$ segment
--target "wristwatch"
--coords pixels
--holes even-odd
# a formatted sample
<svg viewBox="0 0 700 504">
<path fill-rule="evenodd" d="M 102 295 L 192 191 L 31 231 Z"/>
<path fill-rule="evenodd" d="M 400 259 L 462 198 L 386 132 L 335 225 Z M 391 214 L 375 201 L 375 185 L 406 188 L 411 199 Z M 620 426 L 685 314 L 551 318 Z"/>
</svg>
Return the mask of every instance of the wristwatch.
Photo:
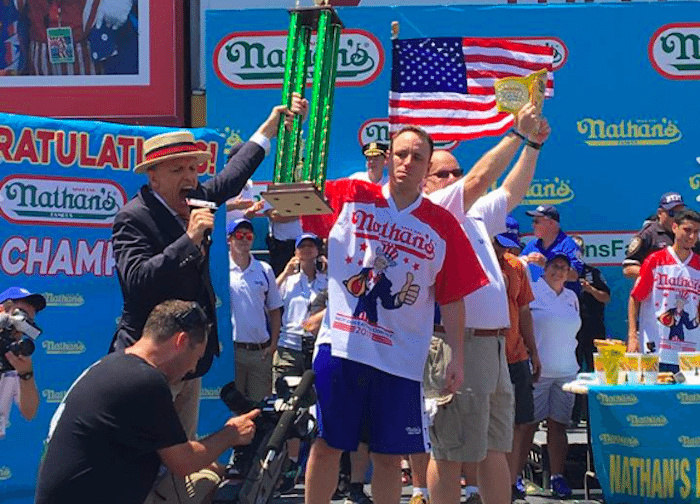
<svg viewBox="0 0 700 504">
<path fill-rule="evenodd" d="M 33 370 L 32 372 L 31 370 L 24 373 L 18 374 L 18 377 L 23 380 L 27 381 L 31 379 L 34 375 Z"/>
</svg>

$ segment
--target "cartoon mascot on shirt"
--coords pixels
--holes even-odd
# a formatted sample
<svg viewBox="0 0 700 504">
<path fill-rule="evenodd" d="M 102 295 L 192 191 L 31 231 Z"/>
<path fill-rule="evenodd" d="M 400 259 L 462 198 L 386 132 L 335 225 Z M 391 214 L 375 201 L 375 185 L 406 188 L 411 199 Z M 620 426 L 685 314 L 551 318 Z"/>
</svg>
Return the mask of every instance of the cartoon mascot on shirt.
<svg viewBox="0 0 700 504">
<path fill-rule="evenodd" d="M 684 306 L 687 300 L 682 297 L 677 297 L 675 301 L 675 307 L 664 312 L 658 317 L 659 322 L 663 325 L 670 328 L 668 339 L 672 341 L 685 341 L 684 328 L 690 330 L 695 329 L 700 324 L 696 315 L 695 320 L 691 321 L 689 313 L 684 310 Z"/>
<path fill-rule="evenodd" d="M 410 272 L 406 272 L 406 281 L 398 293 L 391 294 L 392 282 L 386 277 L 385 272 L 389 267 L 395 266 L 398 253 L 394 245 L 385 243 L 383 247 L 376 247 L 375 256 L 371 267 L 367 267 L 343 282 L 349 293 L 359 299 L 353 315 L 366 320 L 374 325 L 378 322 L 377 301 L 381 300 L 382 306 L 388 310 L 396 309 L 405 304 L 412 305 L 417 299 L 420 288 L 417 284 L 413 284 L 414 275 Z"/>
</svg>

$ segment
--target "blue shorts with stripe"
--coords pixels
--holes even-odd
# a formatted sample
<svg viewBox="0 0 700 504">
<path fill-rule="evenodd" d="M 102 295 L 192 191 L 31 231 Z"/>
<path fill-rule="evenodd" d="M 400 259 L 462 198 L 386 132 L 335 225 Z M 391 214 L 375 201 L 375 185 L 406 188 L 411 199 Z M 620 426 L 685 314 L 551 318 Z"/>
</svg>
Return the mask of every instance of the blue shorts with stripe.
<svg viewBox="0 0 700 504">
<path fill-rule="evenodd" d="M 368 437 L 369 451 L 382 454 L 404 454 L 425 452 L 430 450 L 427 417 L 425 411 L 422 383 L 386 373 L 368 365 L 343 358 L 332 356 L 330 344 L 319 345 L 313 365 L 316 374 L 317 412 L 321 438 L 331 447 L 347 451 L 355 451 L 361 438 Z"/>
</svg>

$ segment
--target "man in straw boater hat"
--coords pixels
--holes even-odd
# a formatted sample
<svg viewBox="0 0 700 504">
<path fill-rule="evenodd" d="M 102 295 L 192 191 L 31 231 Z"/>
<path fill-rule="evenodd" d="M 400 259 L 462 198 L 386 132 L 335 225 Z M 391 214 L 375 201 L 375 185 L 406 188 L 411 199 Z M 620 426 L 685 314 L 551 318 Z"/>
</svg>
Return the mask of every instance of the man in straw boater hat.
<svg viewBox="0 0 700 504">
<path fill-rule="evenodd" d="M 135 173 L 146 173 L 149 182 L 117 213 L 113 225 L 112 240 L 120 285 L 124 299 L 122 313 L 109 351 L 122 350 L 139 339 L 148 315 L 157 304 L 172 298 L 198 302 L 213 324 L 204 355 L 199 361 L 195 371 L 173 392 L 176 408 L 189 439 L 196 435 L 201 377 L 209 370 L 214 356 L 219 354 L 215 306 L 215 296 L 209 272 L 209 257 L 205 237 L 213 229 L 214 216 L 208 208 L 190 210 L 186 198 L 192 197 L 213 202 L 218 205 L 237 195 L 270 150 L 270 141 L 277 133 L 280 117 L 289 126 L 295 114 L 307 114 L 308 102 L 295 93 L 291 108 L 276 106 L 254 134 L 229 160 L 221 172 L 205 182 L 199 184 L 197 166 L 210 159 L 210 153 L 197 148 L 193 134 L 184 130 L 157 135 L 144 141 L 144 160 L 134 168 Z"/>
</svg>

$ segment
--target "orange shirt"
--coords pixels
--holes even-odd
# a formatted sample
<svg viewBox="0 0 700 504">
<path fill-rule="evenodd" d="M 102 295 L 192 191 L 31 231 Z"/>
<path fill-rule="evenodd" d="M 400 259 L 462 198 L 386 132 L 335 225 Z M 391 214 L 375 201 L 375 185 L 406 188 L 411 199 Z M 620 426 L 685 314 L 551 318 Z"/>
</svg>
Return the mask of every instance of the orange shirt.
<svg viewBox="0 0 700 504">
<path fill-rule="evenodd" d="M 529 354 L 520 330 L 519 313 L 521 307 L 530 303 L 534 298 L 526 272 L 525 267 L 517 257 L 509 253 L 505 253 L 503 259 L 499 261 L 506 282 L 510 321 L 510 327 L 506 332 L 506 357 L 509 364 L 529 359 Z"/>
</svg>

